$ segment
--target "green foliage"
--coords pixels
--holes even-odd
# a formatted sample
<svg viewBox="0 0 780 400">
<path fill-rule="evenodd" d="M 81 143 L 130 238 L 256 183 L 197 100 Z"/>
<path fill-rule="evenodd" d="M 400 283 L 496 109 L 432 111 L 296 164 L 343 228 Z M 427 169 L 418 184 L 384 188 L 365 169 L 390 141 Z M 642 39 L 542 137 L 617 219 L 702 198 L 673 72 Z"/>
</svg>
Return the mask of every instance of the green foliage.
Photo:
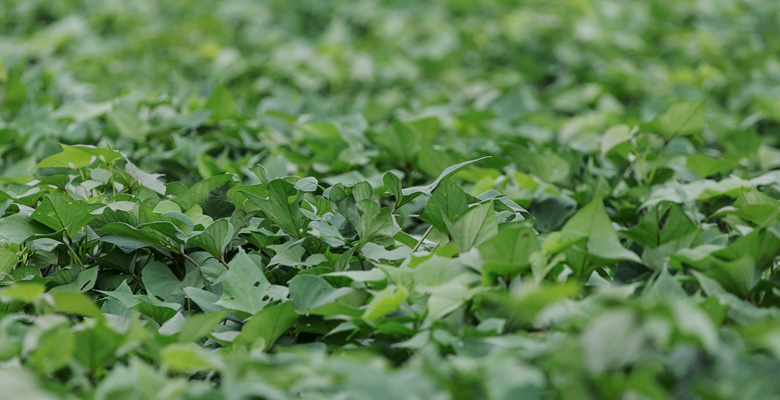
<svg viewBox="0 0 780 400">
<path fill-rule="evenodd" d="M 9 0 L 0 7 L 0 315 L 0 397 L 27 399 L 670 399 L 777 399 L 780 395 L 780 323 L 780 163 L 778 69 L 780 3 L 769 1 L 534 1 L 330 2 L 141 0 L 132 2 Z"/>
</svg>

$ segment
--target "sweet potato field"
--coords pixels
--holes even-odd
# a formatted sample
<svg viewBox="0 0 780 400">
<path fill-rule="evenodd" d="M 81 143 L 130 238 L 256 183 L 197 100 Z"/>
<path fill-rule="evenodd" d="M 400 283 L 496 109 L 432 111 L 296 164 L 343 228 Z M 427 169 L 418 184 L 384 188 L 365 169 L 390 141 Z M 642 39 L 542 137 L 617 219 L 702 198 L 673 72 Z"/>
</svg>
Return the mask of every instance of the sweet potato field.
<svg viewBox="0 0 780 400">
<path fill-rule="evenodd" d="M 780 391 L 780 1 L 757 0 L 380 1 L 0 0 L 0 399 L 223 399 L 457 400 L 574 399 L 778 399 Z"/>
</svg>

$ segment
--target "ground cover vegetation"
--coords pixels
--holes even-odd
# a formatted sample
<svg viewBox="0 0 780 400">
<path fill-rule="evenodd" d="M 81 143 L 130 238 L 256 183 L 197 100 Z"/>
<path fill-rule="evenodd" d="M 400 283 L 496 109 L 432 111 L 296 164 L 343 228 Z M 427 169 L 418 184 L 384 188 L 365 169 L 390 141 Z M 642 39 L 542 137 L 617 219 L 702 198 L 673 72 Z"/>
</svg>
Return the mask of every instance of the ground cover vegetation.
<svg viewBox="0 0 780 400">
<path fill-rule="evenodd" d="M 0 13 L 0 397 L 34 399 L 773 399 L 780 393 L 780 277 L 777 269 L 780 233 L 780 2 L 759 0 L 537 1 L 208 1 L 1 0 Z"/>
</svg>

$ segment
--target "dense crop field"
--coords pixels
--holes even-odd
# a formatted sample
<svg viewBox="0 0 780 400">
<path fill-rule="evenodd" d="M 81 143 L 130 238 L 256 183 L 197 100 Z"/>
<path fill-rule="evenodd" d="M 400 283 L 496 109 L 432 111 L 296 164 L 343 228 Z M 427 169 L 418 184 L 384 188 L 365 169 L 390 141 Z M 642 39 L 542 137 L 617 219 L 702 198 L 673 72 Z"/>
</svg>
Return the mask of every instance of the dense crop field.
<svg viewBox="0 0 780 400">
<path fill-rule="evenodd" d="M 626 399 L 778 399 L 780 389 L 780 2 L 769 0 L 356 1 L 0 0 L 0 399 L 427 399 Z"/>
</svg>

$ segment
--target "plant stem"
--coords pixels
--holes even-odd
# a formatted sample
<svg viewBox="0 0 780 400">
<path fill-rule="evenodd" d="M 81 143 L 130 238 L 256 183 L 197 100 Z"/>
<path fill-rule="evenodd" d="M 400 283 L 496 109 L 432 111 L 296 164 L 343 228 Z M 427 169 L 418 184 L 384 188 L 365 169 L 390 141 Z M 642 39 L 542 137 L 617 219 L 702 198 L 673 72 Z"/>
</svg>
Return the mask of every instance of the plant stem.
<svg viewBox="0 0 780 400">
<path fill-rule="evenodd" d="M 652 183 L 654 177 L 657 170 L 660 165 L 660 161 L 665 151 L 668 146 L 669 140 L 665 140 L 662 147 L 653 163 L 653 167 L 652 168 L 650 174 L 647 179 L 647 183 L 650 184 Z"/>
<path fill-rule="evenodd" d="M 412 250 L 412 253 L 416 252 L 421 245 L 433 229 L 433 225 L 430 225 L 418 242 L 414 247 Z"/>
</svg>

